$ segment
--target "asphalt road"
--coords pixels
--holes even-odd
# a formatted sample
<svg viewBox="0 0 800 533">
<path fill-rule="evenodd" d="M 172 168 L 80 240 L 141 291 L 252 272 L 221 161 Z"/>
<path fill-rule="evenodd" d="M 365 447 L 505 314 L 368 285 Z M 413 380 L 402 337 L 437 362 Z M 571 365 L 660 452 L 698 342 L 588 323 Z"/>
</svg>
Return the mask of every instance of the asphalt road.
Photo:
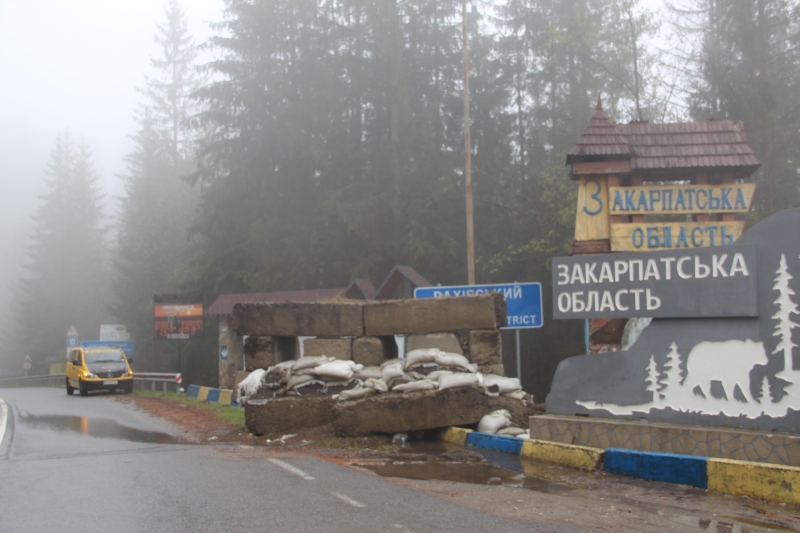
<svg viewBox="0 0 800 533">
<path fill-rule="evenodd" d="M 439 499 L 382 479 L 311 457 L 266 457 L 229 447 L 173 443 L 177 429 L 109 396 L 68 397 L 62 389 L 48 388 L 0 389 L 0 396 L 7 406 L 7 423 L 0 447 L 0 532 L 129 532 L 155 531 L 174 532 L 399 532 L 573 532 L 590 530 L 528 521 L 509 521 Z"/>
</svg>

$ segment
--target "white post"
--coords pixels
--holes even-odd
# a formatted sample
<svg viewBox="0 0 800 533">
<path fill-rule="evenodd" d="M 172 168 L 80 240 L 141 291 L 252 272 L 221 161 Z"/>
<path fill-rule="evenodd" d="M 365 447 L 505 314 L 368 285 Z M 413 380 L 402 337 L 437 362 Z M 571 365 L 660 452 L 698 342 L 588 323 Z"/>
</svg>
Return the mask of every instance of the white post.
<svg viewBox="0 0 800 533">
<path fill-rule="evenodd" d="M 520 328 L 515 329 L 516 343 L 516 357 L 517 373 L 517 377 L 522 383 L 521 368 L 520 344 Z"/>
</svg>

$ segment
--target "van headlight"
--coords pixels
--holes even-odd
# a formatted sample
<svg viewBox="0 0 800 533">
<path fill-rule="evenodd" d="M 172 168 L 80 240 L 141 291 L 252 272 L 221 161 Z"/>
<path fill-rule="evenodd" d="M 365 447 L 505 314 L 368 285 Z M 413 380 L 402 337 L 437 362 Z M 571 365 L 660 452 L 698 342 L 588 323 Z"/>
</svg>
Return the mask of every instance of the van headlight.
<svg viewBox="0 0 800 533">
<path fill-rule="evenodd" d="M 94 373 L 90 372 L 86 372 L 85 375 L 85 377 L 90 378 L 95 378 L 97 377 Z"/>
<path fill-rule="evenodd" d="M 133 374 L 130 370 L 126 370 L 123 375 L 127 377 L 132 376 Z"/>
</svg>

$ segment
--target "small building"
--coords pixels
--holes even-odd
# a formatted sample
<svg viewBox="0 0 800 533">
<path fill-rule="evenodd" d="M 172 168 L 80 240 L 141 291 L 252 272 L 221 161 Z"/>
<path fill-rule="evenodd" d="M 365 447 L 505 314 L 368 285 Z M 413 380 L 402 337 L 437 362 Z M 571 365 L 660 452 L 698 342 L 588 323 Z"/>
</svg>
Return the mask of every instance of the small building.
<svg viewBox="0 0 800 533">
<path fill-rule="evenodd" d="M 301 302 L 316 302 L 340 299 L 369 300 L 413 297 L 413 292 L 416 287 L 433 286 L 413 268 L 397 264 L 377 291 L 374 286 L 368 279 L 362 278 L 355 279 L 347 288 L 317 289 L 260 293 L 227 294 L 219 296 L 205 311 L 205 315 L 218 319 L 219 388 L 230 388 L 234 386 L 237 372 L 244 371 L 244 338 L 230 328 L 233 307 L 237 303 Z"/>
</svg>

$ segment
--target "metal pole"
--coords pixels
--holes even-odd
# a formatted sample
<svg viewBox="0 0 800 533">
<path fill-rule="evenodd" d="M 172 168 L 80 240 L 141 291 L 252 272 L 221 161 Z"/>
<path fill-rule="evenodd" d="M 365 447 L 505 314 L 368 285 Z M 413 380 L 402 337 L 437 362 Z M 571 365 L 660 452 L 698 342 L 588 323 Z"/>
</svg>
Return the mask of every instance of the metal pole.
<svg viewBox="0 0 800 533">
<path fill-rule="evenodd" d="M 520 381 L 520 384 L 522 380 L 521 371 L 521 366 L 520 343 L 520 331 L 518 327 L 515 331 L 516 341 L 516 358 L 517 372 L 516 376 Z"/>
<path fill-rule="evenodd" d="M 474 246 L 473 207 L 471 172 L 470 119 L 469 108 L 468 57 L 467 34 L 467 19 L 466 0 L 462 0 L 462 44 L 463 66 L 464 100 L 465 157 L 466 203 L 467 238 L 468 284 L 475 285 Z"/>
</svg>

